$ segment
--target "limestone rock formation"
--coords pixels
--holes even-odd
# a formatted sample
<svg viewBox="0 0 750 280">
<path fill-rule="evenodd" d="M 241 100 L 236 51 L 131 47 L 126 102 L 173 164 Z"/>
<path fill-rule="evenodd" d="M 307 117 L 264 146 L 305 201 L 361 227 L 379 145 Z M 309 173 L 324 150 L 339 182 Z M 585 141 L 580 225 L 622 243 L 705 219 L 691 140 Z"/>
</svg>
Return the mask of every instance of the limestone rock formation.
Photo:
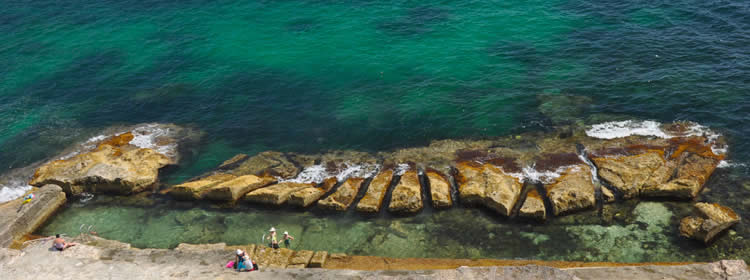
<svg viewBox="0 0 750 280">
<path fill-rule="evenodd" d="M 680 223 L 680 234 L 685 237 L 696 239 L 708 244 L 719 234 L 730 227 L 738 223 L 741 219 L 732 209 L 715 203 L 696 203 L 694 206 L 696 210 L 696 215 L 683 218 Z"/>
<path fill-rule="evenodd" d="M 590 208 L 595 206 L 595 186 L 592 181 L 590 166 L 584 164 L 580 164 L 570 167 L 564 171 L 562 175 L 553 183 L 545 185 L 546 192 L 552 206 L 552 210 L 555 216 L 566 213 Z"/>
<path fill-rule="evenodd" d="M 202 196 L 207 199 L 219 201 L 235 201 L 239 199 L 249 192 L 274 184 L 277 180 L 275 178 L 268 176 L 244 175 L 220 183 L 204 191 Z"/>
<path fill-rule="evenodd" d="M 316 251 L 312 257 L 309 263 L 309 267 L 314 268 L 320 268 L 324 267 L 328 256 L 328 252 L 324 251 Z"/>
<path fill-rule="evenodd" d="M 525 200 L 518 213 L 519 217 L 540 220 L 542 221 L 546 219 L 546 210 L 543 199 L 536 190 L 529 191 Z"/>
<path fill-rule="evenodd" d="M 48 184 L 60 185 L 65 192 L 75 194 L 83 192 L 129 194 L 142 191 L 152 187 L 156 184 L 158 177 L 158 170 L 171 162 L 167 156 L 149 148 L 140 148 L 129 143 L 134 139 L 133 134 L 129 132 L 111 137 L 99 144 L 95 150 L 65 159 L 50 162 L 40 167 L 35 173 L 30 184 L 38 187 Z"/>
<path fill-rule="evenodd" d="M 430 186 L 430 192 L 433 208 L 448 208 L 452 206 L 451 187 L 450 181 L 446 177 L 445 175 L 436 170 L 432 169 L 428 169 L 425 171 L 425 175 Z"/>
<path fill-rule="evenodd" d="M 365 179 L 361 178 L 349 178 L 340 185 L 338 189 L 334 193 L 322 200 L 318 201 L 318 205 L 323 208 L 332 210 L 343 211 L 347 210 L 349 206 L 353 203 L 360 188 Z"/>
<path fill-rule="evenodd" d="M 663 155 L 655 151 L 635 155 L 625 156 L 614 156 L 596 157 L 592 159 L 598 169 L 598 175 L 605 181 L 619 190 L 623 194 L 623 198 L 628 199 L 639 196 L 642 188 L 654 172 L 660 167 L 666 165 L 666 161 L 663 159 Z"/>
<path fill-rule="evenodd" d="M 475 162 L 461 162 L 456 165 L 458 170 L 457 179 L 459 186 L 459 194 L 462 201 L 468 204 L 481 204 L 493 210 L 502 215 L 509 216 L 511 211 L 518 200 L 523 186 L 519 180 L 505 173 L 504 171 L 492 164 L 488 163 L 480 165 Z"/>
<path fill-rule="evenodd" d="M 336 177 L 331 177 L 326 180 L 318 187 L 313 186 L 299 190 L 291 194 L 289 199 L 288 204 L 300 207 L 308 207 L 319 199 L 334 187 L 337 182 Z"/>
<path fill-rule="evenodd" d="M 394 188 L 388 210 L 392 212 L 396 212 L 415 213 L 419 211 L 423 208 L 422 195 L 418 174 L 416 170 L 407 170 L 401 177 L 400 181 Z"/>
<path fill-rule="evenodd" d="M 305 250 L 295 251 L 294 253 L 290 259 L 287 268 L 303 268 L 307 267 L 314 254 L 314 252 L 313 251 Z"/>
<path fill-rule="evenodd" d="M 276 205 L 280 205 L 284 203 L 288 200 L 292 193 L 305 188 L 313 187 L 315 184 L 308 183 L 282 182 L 274 185 L 256 190 L 248 193 L 244 196 L 243 200 L 258 203 Z"/>
<path fill-rule="evenodd" d="M 364 197 L 360 200 L 356 206 L 356 210 L 362 212 L 368 212 L 372 213 L 377 212 L 380 210 L 382 203 L 392 179 L 393 175 L 393 169 L 386 169 L 374 177 L 370 184 Z"/>
<path fill-rule="evenodd" d="M 221 183 L 234 180 L 236 176 L 229 174 L 221 173 L 217 173 L 212 175 L 192 181 L 173 186 L 166 193 L 175 198 L 184 200 L 191 199 L 201 199 L 205 191 Z"/>
<path fill-rule="evenodd" d="M 20 198 L 0 204 L 0 247 L 10 247 L 15 240 L 33 232 L 40 226 L 64 204 L 66 200 L 66 195 L 59 186 L 53 185 L 46 185 L 38 189 L 33 190 L 34 198 L 27 203 L 23 203 L 24 198 Z"/>
</svg>

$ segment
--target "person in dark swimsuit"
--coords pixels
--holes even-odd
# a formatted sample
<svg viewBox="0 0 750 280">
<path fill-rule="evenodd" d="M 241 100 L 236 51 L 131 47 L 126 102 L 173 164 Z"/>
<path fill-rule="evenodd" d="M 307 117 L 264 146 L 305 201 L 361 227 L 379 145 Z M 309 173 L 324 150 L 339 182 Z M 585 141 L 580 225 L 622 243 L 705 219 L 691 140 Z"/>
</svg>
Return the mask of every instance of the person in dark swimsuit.
<svg viewBox="0 0 750 280">
<path fill-rule="evenodd" d="M 77 243 L 68 243 L 62 238 L 61 238 L 60 234 L 56 234 L 55 239 L 53 243 L 54 248 L 58 250 L 59 251 L 63 251 L 63 250 L 73 246 L 78 245 Z"/>
</svg>

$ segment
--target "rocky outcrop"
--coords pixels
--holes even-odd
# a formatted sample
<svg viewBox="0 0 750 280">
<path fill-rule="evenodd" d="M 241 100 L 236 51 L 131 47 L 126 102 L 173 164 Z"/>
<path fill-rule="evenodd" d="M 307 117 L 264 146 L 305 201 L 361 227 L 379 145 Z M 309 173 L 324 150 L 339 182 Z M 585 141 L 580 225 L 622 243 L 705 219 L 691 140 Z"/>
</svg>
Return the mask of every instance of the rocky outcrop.
<svg viewBox="0 0 750 280">
<path fill-rule="evenodd" d="M 460 162 L 456 167 L 458 171 L 457 178 L 459 186 L 459 194 L 462 201 L 469 204 L 480 204 L 485 206 L 504 216 L 509 216 L 513 208 L 520 196 L 523 185 L 518 179 L 507 174 L 502 170 L 493 164 L 487 163 L 481 165 L 475 162 Z"/>
<path fill-rule="evenodd" d="M 361 178 L 349 178 L 341 184 L 337 190 L 332 194 L 324 199 L 320 200 L 318 204 L 321 208 L 340 211 L 344 211 L 348 209 L 351 204 L 353 203 L 360 188 L 365 179 Z"/>
<path fill-rule="evenodd" d="M 202 197 L 210 200 L 221 201 L 235 201 L 241 198 L 246 194 L 257 189 L 268 186 L 277 182 L 275 178 L 268 176 L 244 175 L 220 183 L 203 191 Z"/>
<path fill-rule="evenodd" d="M 365 196 L 360 200 L 356 206 L 356 211 L 374 213 L 379 211 L 389 186 L 393 177 L 393 169 L 387 169 L 382 171 L 377 175 L 373 179 L 369 185 Z"/>
<path fill-rule="evenodd" d="M 167 194 L 175 198 L 184 200 L 193 199 L 202 199 L 204 192 L 221 183 L 234 180 L 236 176 L 229 174 L 221 173 L 217 173 L 212 175 L 192 181 L 184 183 L 174 186 L 167 190 Z"/>
<path fill-rule="evenodd" d="M 446 176 L 442 173 L 436 170 L 432 169 L 428 169 L 424 172 L 430 187 L 430 193 L 432 204 L 434 208 L 448 208 L 452 206 L 451 186 L 450 182 Z"/>
<path fill-rule="evenodd" d="M 40 167 L 35 173 L 30 184 L 36 186 L 42 186 L 48 184 L 55 184 L 61 186 L 65 192 L 75 194 L 83 192 L 128 194 L 142 191 L 154 186 L 158 179 L 158 170 L 171 162 L 167 156 L 149 148 L 140 148 L 129 143 L 135 137 L 129 132 L 111 137 L 99 144 L 97 148 L 93 151 L 77 155 L 67 159 L 52 161 Z"/>
<path fill-rule="evenodd" d="M 314 252 L 313 251 L 305 250 L 299 250 L 301 251 L 296 251 L 289 260 L 289 262 L 287 266 L 287 268 L 306 268 L 309 264 L 314 254 Z"/>
<path fill-rule="evenodd" d="M 518 216 L 524 218 L 533 219 L 543 221 L 546 219 L 546 208 L 543 199 L 536 190 L 529 191 L 525 200 L 523 204 L 519 210 Z"/>
<path fill-rule="evenodd" d="M 648 189 L 647 196 L 668 197 L 686 199 L 691 199 L 696 198 L 702 189 L 704 184 L 708 179 L 718 165 L 721 157 L 711 156 L 704 156 L 688 152 L 677 168 L 676 174 L 675 178 L 664 184 Z"/>
<path fill-rule="evenodd" d="M 423 209 L 423 205 L 421 187 L 418 174 L 416 170 L 408 170 L 402 175 L 398 184 L 394 187 L 389 205 L 388 210 L 392 212 L 415 213 Z"/>
<path fill-rule="evenodd" d="M 683 218 L 680 223 L 680 234 L 685 237 L 696 239 L 708 244 L 719 234 L 730 227 L 738 223 L 741 219 L 732 209 L 715 203 L 696 203 L 694 206 L 696 210 L 696 215 Z"/>
<path fill-rule="evenodd" d="M 598 174 L 603 180 L 619 190 L 623 194 L 623 198 L 628 199 L 636 197 L 640 195 L 642 189 L 654 172 L 661 167 L 666 165 L 666 161 L 663 157 L 663 153 L 656 151 L 628 156 L 613 156 L 597 157 L 591 158 L 598 168 Z"/>
<path fill-rule="evenodd" d="M 567 168 L 557 180 L 553 183 L 545 185 L 546 192 L 551 204 L 553 214 L 557 216 L 566 213 L 577 211 L 594 207 L 596 202 L 595 197 L 595 186 L 593 183 L 591 175 L 591 169 L 586 164 L 579 164 Z"/>
<path fill-rule="evenodd" d="M 282 182 L 274 185 L 256 190 L 248 193 L 244 196 L 243 200 L 256 203 L 276 205 L 280 205 L 284 203 L 288 200 L 292 193 L 305 188 L 313 187 L 315 184 L 308 183 Z"/>
<path fill-rule="evenodd" d="M 0 204 L 0 247 L 8 247 L 12 245 L 14 241 L 25 235 L 33 232 L 47 220 L 57 209 L 63 205 L 66 200 L 66 195 L 59 186 L 53 185 L 46 185 L 38 189 L 33 190 L 34 198 L 27 203 L 23 203 L 24 199 L 20 198 Z"/>
<path fill-rule="evenodd" d="M 318 200 L 335 186 L 337 182 L 336 177 L 326 179 L 319 187 L 310 187 L 299 190 L 291 194 L 289 199 L 288 204 L 300 207 L 307 207 Z"/>
<path fill-rule="evenodd" d="M 328 252 L 324 251 L 316 251 L 312 257 L 309 263 L 309 267 L 314 268 L 320 268 L 324 267 L 328 256 Z"/>
</svg>

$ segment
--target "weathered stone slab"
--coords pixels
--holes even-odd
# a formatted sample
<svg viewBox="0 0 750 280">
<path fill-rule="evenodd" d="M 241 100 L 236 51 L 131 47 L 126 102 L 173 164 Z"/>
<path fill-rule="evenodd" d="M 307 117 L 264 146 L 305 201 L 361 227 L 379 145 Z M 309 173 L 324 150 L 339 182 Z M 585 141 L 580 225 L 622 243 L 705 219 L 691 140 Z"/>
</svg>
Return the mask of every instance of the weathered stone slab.
<svg viewBox="0 0 750 280">
<path fill-rule="evenodd" d="M 393 170 L 389 169 L 382 171 L 374 177 L 369 186 L 365 195 L 358 203 L 356 207 L 357 211 L 374 213 L 379 211 L 393 176 Z"/>
<path fill-rule="evenodd" d="M 543 199 L 537 191 L 538 190 L 530 190 L 523 204 L 518 213 L 519 217 L 540 220 L 542 221 L 546 219 L 546 208 Z"/>
<path fill-rule="evenodd" d="M 421 185 L 420 184 L 418 174 L 416 170 L 407 170 L 401 177 L 400 181 L 394 188 L 388 210 L 392 212 L 398 212 L 415 213 L 423 209 Z"/>
<path fill-rule="evenodd" d="M 493 165 L 489 164 L 485 164 L 483 170 L 486 177 L 486 181 L 484 205 L 505 216 L 509 216 L 514 206 L 517 202 L 520 196 L 523 186 L 521 182 L 516 178 L 506 174 L 501 170 Z"/>
<path fill-rule="evenodd" d="M 425 173 L 430 186 L 430 192 L 433 208 L 447 208 L 452 206 L 451 189 L 451 185 L 447 177 L 443 174 L 436 170 L 428 169 Z"/>
<path fill-rule="evenodd" d="M 60 207 L 66 202 L 66 195 L 59 186 L 53 185 L 46 185 L 41 188 L 37 189 L 32 192 L 35 197 L 27 203 L 23 203 L 24 199 L 20 198 L 0 204 L 0 247 L 9 247 L 17 239 L 25 235 L 33 232 L 40 226 Z"/>
<path fill-rule="evenodd" d="M 232 180 L 236 178 L 234 175 L 221 173 L 217 173 L 200 179 L 184 183 L 174 186 L 167 191 L 167 194 L 178 199 L 201 199 L 203 192 L 221 183 Z"/>
<path fill-rule="evenodd" d="M 202 197 L 210 200 L 223 201 L 236 201 L 249 192 L 276 183 L 276 179 L 272 177 L 268 176 L 244 175 L 218 184 L 204 191 Z"/>
<path fill-rule="evenodd" d="M 290 258 L 294 252 L 294 251 L 285 248 L 273 249 L 267 247 L 261 246 L 257 246 L 263 248 L 259 249 L 256 248 L 255 260 L 261 269 L 268 268 L 286 268 Z"/>
<path fill-rule="evenodd" d="M 580 164 L 570 167 L 564 171 L 562 175 L 553 183 L 545 185 L 547 196 L 551 203 L 553 212 L 556 216 L 561 214 L 590 208 L 595 206 L 595 187 L 592 181 L 591 174 L 591 169 L 586 164 Z"/>
<path fill-rule="evenodd" d="M 462 201 L 469 204 L 481 204 L 493 210 L 502 215 L 508 216 L 520 196 L 522 185 L 518 179 L 507 174 L 497 167 L 492 164 L 487 163 L 482 165 L 472 162 L 461 162 L 456 165 L 458 171 L 457 178 L 459 185 L 459 194 Z"/>
<path fill-rule="evenodd" d="M 196 244 L 180 243 L 175 249 L 175 250 L 184 251 L 195 251 L 218 250 L 225 250 L 227 246 L 226 247 L 226 243 L 203 244 Z"/>
<path fill-rule="evenodd" d="M 312 183 L 283 182 L 271 186 L 255 190 L 246 194 L 243 199 L 244 200 L 251 202 L 275 205 L 280 205 L 286 202 L 293 193 L 299 190 L 313 186 Z"/>
<path fill-rule="evenodd" d="M 456 166 L 457 171 L 456 178 L 459 190 L 459 197 L 462 203 L 467 204 L 479 204 L 483 201 L 484 197 L 486 181 L 482 172 L 482 166 L 473 162 L 459 162 Z"/>
<path fill-rule="evenodd" d="M 300 207 L 307 207 L 313 203 L 317 201 L 324 195 L 334 187 L 337 182 L 336 178 L 332 177 L 323 182 L 319 188 L 314 186 L 302 189 L 292 193 L 289 199 L 288 204 Z"/>
<path fill-rule="evenodd" d="M 48 184 L 55 184 L 61 186 L 64 192 L 78 194 L 82 192 L 127 194 L 138 192 L 153 187 L 158 180 L 158 170 L 168 164 L 172 163 L 171 159 L 165 155 L 148 148 L 139 148 L 128 143 L 134 139 L 133 133 L 128 132 L 110 138 L 104 141 L 94 150 L 67 159 L 52 161 L 40 167 L 35 173 L 30 184 L 38 187 Z"/>
<path fill-rule="evenodd" d="M 328 256 L 328 252 L 324 251 L 316 251 L 312 257 L 309 263 L 308 267 L 315 268 L 323 268 L 325 265 Z"/>
<path fill-rule="evenodd" d="M 314 254 L 314 252 L 313 251 L 305 250 L 295 251 L 294 253 L 290 259 L 287 268 L 302 268 L 307 267 Z"/>
<path fill-rule="evenodd" d="M 719 234 L 730 227 L 738 223 L 741 219 L 732 209 L 715 203 L 695 203 L 696 216 L 689 216 L 682 219 L 680 225 L 680 235 L 699 240 L 705 243 L 709 243 Z"/>
<path fill-rule="evenodd" d="M 710 148 L 698 145 L 689 146 L 685 147 L 681 145 L 667 164 L 667 168 L 664 168 L 662 172 L 667 173 L 671 176 L 676 165 L 676 175 L 669 182 L 658 184 L 651 182 L 647 183 L 642 192 L 644 196 L 655 197 L 668 197 L 684 199 L 691 199 L 696 198 L 702 189 L 705 183 L 718 165 L 722 156 L 717 156 L 710 151 Z M 664 173 L 656 173 L 654 177 L 658 179 L 669 178 Z M 681 148 L 689 151 L 679 154 Z M 699 152 L 701 149 L 706 150 L 698 154 L 691 151 Z"/>
<path fill-rule="evenodd" d="M 343 183 L 339 187 L 336 192 L 324 199 L 319 201 L 318 204 L 321 208 L 341 211 L 345 211 L 353 203 L 360 188 L 365 179 L 361 178 L 349 178 Z"/>
<path fill-rule="evenodd" d="M 659 167 L 666 165 L 666 161 L 659 152 L 654 151 L 635 155 L 625 156 L 609 156 L 592 158 L 598 169 L 598 175 L 605 181 L 622 192 L 623 198 L 628 199 L 636 197 L 640 195 L 641 190 L 648 179 Z"/>
</svg>

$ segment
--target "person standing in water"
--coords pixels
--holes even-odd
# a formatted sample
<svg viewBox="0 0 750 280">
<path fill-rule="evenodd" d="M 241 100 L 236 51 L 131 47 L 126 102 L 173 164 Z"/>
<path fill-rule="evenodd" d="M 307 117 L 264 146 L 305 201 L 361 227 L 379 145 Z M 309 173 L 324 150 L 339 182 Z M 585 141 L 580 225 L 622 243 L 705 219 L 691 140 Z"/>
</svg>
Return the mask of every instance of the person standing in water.
<svg viewBox="0 0 750 280">
<path fill-rule="evenodd" d="M 277 239 L 276 231 L 274 227 L 273 227 L 268 231 L 270 231 L 270 235 L 266 238 L 269 239 L 270 239 L 271 243 L 270 242 L 270 247 L 274 249 L 278 249 L 279 247 L 279 245 Z"/>
<path fill-rule="evenodd" d="M 284 244 L 286 248 L 289 248 L 290 246 L 290 241 L 295 239 L 294 238 L 294 237 L 290 235 L 289 234 L 287 231 L 285 231 L 283 237 Z"/>
</svg>

